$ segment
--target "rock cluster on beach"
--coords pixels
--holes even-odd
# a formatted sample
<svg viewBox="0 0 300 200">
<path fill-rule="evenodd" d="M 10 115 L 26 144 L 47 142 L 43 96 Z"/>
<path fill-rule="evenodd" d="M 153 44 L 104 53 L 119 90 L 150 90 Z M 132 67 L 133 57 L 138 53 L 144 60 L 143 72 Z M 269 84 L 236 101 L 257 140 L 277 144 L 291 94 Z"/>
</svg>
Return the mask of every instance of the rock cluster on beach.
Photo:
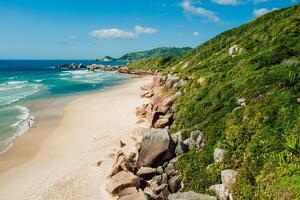
<svg viewBox="0 0 300 200">
<path fill-rule="evenodd" d="M 147 103 L 140 107 L 136 107 L 136 114 L 138 122 L 146 125 L 146 127 L 141 127 L 134 129 L 132 135 L 136 138 L 140 137 L 136 144 L 136 152 L 132 152 L 127 155 L 121 150 L 116 153 L 111 171 L 108 176 L 109 180 L 106 186 L 106 190 L 113 195 L 118 196 L 118 200 L 144 200 L 148 199 L 161 200 L 168 199 L 177 200 L 184 199 L 207 200 L 216 200 L 217 198 L 213 196 L 198 194 L 191 191 L 182 193 L 178 191 L 182 186 L 180 176 L 176 168 L 175 164 L 177 157 L 191 149 L 195 148 L 201 150 L 205 145 L 204 133 L 198 130 L 192 132 L 189 138 L 183 140 L 180 132 L 170 135 L 169 130 L 174 121 L 173 103 L 182 95 L 179 89 L 185 85 L 185 81 L 176 76 L 154 76 L 151 84 L 141 87 L 141 92 L 140 96 L 148 99 Z M 234 182 L 237 174 L 234 170 L 222 170 L 222 184 L 213 185 L 210 189 L 215 192 L 219 199 L 232 198 L 229 192 L 231 186 Z M 214 155 L 215 162 L 222 162 L 225 152 L 221 149 L 216 149 Z M 164 91 L 167 87 L 175 92 L 171 95 L 166 95 Z"/>
<path fill-rule="evenodd" d="M 75 64 L 71 63 L 73 64 L 64 64 L 58 65 L 54 68 L 59 69 L 72 69 L 70 70 L 79 69 L 86 69 L 90 71 L 100 70 L 107 71 L 115 71 L 121 73 L 133 74 L 140 75 L 151 75 L 156 72 L 154 72 L 150 71 L 152 70 L 147 71 L 143 70 L 137 71 L 139 70 L 132 70 L 126 66 L 121 66 L 123 65 L 118 66 L 104 65 L 98 64 L 94 64 L 87 66 L 86 66 L 82 64 Z"/>
</svg>

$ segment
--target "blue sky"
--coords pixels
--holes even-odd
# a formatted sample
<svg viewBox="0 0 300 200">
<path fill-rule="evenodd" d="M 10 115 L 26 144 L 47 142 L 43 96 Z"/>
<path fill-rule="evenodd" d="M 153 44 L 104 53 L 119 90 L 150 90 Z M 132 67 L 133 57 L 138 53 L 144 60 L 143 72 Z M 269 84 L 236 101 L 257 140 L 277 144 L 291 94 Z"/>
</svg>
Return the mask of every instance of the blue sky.
<svg viewBox="0 0 300 200">
<path fill-rule="evenodd" d="M 128 52 L 144 50 L 164 46 L 176 46 L 181 47 L 186 46 L 195 47 L 203 42 L 224 31 L 249 21 L 272 10 L 290 6 L 299 2 L 300 0 L 84 0 L 0 0 L 0 59 L 92 59 L 108 55 L 116 57 Z"/>
</svg>

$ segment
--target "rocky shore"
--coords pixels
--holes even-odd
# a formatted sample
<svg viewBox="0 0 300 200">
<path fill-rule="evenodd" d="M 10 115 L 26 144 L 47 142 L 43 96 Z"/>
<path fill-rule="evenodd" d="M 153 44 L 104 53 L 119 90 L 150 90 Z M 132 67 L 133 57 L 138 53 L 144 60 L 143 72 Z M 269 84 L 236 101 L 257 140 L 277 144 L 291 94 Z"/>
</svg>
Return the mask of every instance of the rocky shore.
<svg viewBox="0 0 300 200">
<path fill-rule="evenodd" d="M 184 192 L 179 192 L 180 189 L 185 189 L 177 169 L 175 163 L 180 155 L 192 149 L 201 150 L 205 144 L 204 133 L 199 130 L 193 131 L 188 139 L 183 140 L 180 132 L 171 135 L 169 130 L 175 120 L 173 105 L 176 99 L 183 95 L 179 90 L 186 82 L 178 77 L 169 75 L 170 76 L 154 76 L 152 82 L 148 85 L 142 86 L 140 96 L 148 100 L 141 106 L 136 108 L 136 114 L 138 123 L 145 126 L 134 129 L 132 133 L 132 137 L 136 142 L 136 151 L 125 154 L 122 149 L 126 144 L 120 141 L 120 148 L 114 156 L 114 161 L 110 174 L 108 174 L 108 182 L 105 189 L 114 196 L 118 196 L 118 200 L 144 200 L 148 199 L 159 200 L 163 200 L 167 199 L 172 200 L 190 199 L 197 200 L 216 200 L 217 198 L 221 200 L 233 199 L 230 193 L 231 185 L 234 183 L 237 172 L 233 170 L 223 170 L 221 174 L 222 179 L 222 183 L 211 186 L 210 190 L 216 194 L 213 196 L 203 194 L 199 194 L 192 191 Z M 214 157 L 215 162 L 222 162 L 224 158 L 224 150 L 215 148 Z M 165 95 L 165 89 L 173 90 L 172 95 Z"/>
<path fill-rule="evenodd" d="M 150 70 L 149 71 L 141 70 L 132 70 L 126 66 L 125 65 L 117 66 L 104 65 L 98 64 L 94 64 L 87 66 L 80 64 L 63 64 L 55 67 L 57 69 L 69 69 L 73 70 L 75 69 L 80 70 L 80 69 L 92 71 L 98 70 L 109 71 L 115 71 L 121 73 L 133 74 L 138 75 L 151 75 L 155 73 L 157 73 Z"/>
</svg>

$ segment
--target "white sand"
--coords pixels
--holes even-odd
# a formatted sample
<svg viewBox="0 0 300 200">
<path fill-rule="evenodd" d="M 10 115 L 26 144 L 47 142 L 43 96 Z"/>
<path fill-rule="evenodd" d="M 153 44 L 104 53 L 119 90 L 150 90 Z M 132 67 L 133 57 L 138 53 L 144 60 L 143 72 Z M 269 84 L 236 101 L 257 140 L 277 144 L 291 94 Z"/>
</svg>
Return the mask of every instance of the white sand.
<svg viewBox="0 0 300 200">
<path fill-rule="evenodd" d="M 95 199 L 100 200 L 108 200 L 113 198 L 105 191 L 106 177 L 111 168 L 112 162 L 112 155 L 116 150 L 120 149 L 120 139 L 127 144 L 124 148 L 125 153 L 134 149 L 134 142 L 131 138 L 130 133 L 137 125 L 136 123 L 135 108 L 143 103 L 144 100 L 139 97 L 140 87 L 149 82 L 149 78 L 142 79 L 135 79 L 125 84 L 98 93 L 85 95 L 78 97 L 65 107 L 60 121 L 49 126 L 40 125 L 17 139 L 12 149 L 0 157 L 0 200 L 37 200 L 41 199 L 46 200 L 50 199 L 61 200 L 91 200 Z M 104 160 L 100 167 L 95 166 L 98 160 Z"/>
</svg>

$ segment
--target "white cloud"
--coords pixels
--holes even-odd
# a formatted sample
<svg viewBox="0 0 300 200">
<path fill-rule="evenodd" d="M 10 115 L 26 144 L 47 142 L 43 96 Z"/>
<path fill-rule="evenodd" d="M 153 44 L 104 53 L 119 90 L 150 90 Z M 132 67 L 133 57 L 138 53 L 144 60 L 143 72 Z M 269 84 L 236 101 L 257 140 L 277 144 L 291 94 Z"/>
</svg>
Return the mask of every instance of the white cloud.
<svg viewBox="0 0 300 200">
<path fill-rule="evenodd" d="M 268 13 L 272 11 L 278 10 L 278 8 L 273 8 L 270 10 L 269 10 L 265 8 L 260 8 L 262 9 L 256 9 L 253 11 L 253 15 L 256 17 L 259 17 Z"/>
<path fill-rule="evenodd" d="M 199 32 L 195 32 L 194 31 L 193 36 L 198 36 L 199 34 Z"/>
<path fill-rule="evenodd" d="M 197 16 L 201 16 L 206 18 L 210 20 L 210 21 L 217 22 L 219 21 L 219 19 L 215 14 L 214 12 L 201 7 L 197 7 L 192 4 L 190 0 L 183 0 L 180 4 L 180 5 L 183 9 L 186 14 L 189 14 Z"/>
<path fill-rule="evenodd" d="M 138 25 L 136 25 L 135 28 L 134 27 L 136 33 L 140 34 L 141 33 L 148 34 L 152 34 L 157 33 L 157 30 L 152 28 L 145 27 L 145 28 Z"/>
<path fill-rule="evenodd" d="M 239 0 L 211 0 L 215 3 L 225 5 L 237 5 L 239 2 Z"/>
<path fill-rule="evenodd" d="M 105 29 L 95 30 L 91 32 L 90 31 L 90 36 L 92 36 L 102 38 L 111 38 L 115 39 L 126 38 L 132 39 L 137 37 L 137 35 L 136 34 L 132 32 L 128 32 L 120 29 L 114 28 L 110 28 L 112 29 Z"/>
<path fill-rule="evenodd" d="M 149 35 L 158 32 L 156 29 L 146 27 L 146 28 L 137 25 L 134 27 L 134 31 L 127 31 L 120 29 L 115 28 L 105 29 L 101 29 L 92 31 L 88 34 L 91 36 L 101 38 L 122 39 L 136 39 L 141 34 L 147 34 Z"/>
</svg>

